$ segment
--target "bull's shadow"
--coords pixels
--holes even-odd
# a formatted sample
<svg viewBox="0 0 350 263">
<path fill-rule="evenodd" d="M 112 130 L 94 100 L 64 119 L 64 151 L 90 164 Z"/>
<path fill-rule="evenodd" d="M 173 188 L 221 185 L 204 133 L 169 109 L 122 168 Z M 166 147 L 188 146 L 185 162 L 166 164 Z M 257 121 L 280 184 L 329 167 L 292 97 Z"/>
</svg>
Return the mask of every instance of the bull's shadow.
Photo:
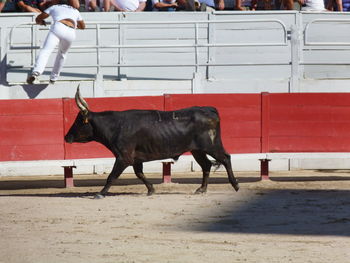
<svg viewBox="0 0 350 263">
<path fill-rule="evenodd" d="M 304 235 L 321 235 L 350 236 L 350 191 L 344 190 L 296 190 L 286 189 L 284 190 L 254 190 L 250 195 L 249 200 L 241 200 L 241 205 L 237 205 L 237 200 L 231 200 L 232 206 L 216 212 L 214 207 L 207 214 L 202 216 L 209 218 L 208 222 L 194 227 L 197 231 L 232 233 L 277 234 Z"/>
<path fill-rule="evenodd" d="M 39 180 L 27 180 L 23 179 L 17 180 L 0 181 L 0 190 L 14 190 L 35 189 L 58 188 L 65 188 L 63 177 L 61 179 Z M 101 176 L 101 178 L 96 177 L 87 179 L 79 179 L 79 176 L 76 176 L 74 182 L 75 187 L 104 187 L 106 180 L 106 176 Z M 113 186 L 144 185 L 142 181 L 135 176 L 135 178 L 124 178 L 122 176 L 113 182 Z M 182 184 L 187 184 L 200 185 L 202 180 L 203 179 L 199 177 L 195 178 L 190 176 L 187 178 L 177 178 L 173 176 L 172 181 L 173 183 Z M 209 188 L 211 184 L 229 184 L 228 180 L 227 178 L 219 177 L 212 176 L 209 180 Z M 259 181 L 259 177 L 248 177 L 242 178 L 238 177 L 241 183 L 255 182 Z M 162 179 L 160 175 L 159 178 L 151 178 L 147 179 L 156 187 L 158 184 L 162 184 Z M 147 191 L 146 186 L 145 188 L 145 194 Z"/>
</svg>

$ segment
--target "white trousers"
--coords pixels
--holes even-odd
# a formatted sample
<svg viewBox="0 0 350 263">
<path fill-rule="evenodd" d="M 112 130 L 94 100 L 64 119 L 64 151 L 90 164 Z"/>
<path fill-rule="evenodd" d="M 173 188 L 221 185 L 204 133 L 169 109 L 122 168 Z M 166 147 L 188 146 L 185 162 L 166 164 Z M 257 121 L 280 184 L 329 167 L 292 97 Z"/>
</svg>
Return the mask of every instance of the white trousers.
<svg viewBox="0 0 350 263">
<path fill-rule="evenodd" d="M 52 25 L 43 45 L 42 49 L 41 49 L 37 58 L 36 57 L 36 62 L 34 66 L 33 72 L 37 72 L 41 75 L 45 68 L 49 58 L 55 47 L 58 45 L 58 50 L 55 62 L 52 70 L 50 79 L 56 81 L 61 71 L 68 51 L 70 47 L 76 36 L 75 29 L 69 27 L 59 22 L 57 22 Z"/>
</svg>

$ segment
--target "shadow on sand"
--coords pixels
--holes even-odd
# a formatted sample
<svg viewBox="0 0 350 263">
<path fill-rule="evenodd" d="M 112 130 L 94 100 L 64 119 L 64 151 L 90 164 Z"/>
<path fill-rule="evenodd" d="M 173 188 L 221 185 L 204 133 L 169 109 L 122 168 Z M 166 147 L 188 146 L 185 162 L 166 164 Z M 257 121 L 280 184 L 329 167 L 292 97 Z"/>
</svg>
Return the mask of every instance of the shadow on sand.
<svg viewBox="0 0 350 263">
<path fill-rule="evenodd" d="M 310 190 L 290 189 L 276 190 L 267 189 L 258 191 L 256 189 L 249 200 L 244 200 L 241 205 L 237 205 L 232 199 L 232 207 L 216 213 L 212 209 L 208 215 L 209 217 L 215 214 L 215 220 L 202 225 L 195 230 L 208 232 L 268 234 L 312 235 L 323 235 L 350 236 L 350 191 L 344 190 Z"/>
</svg>

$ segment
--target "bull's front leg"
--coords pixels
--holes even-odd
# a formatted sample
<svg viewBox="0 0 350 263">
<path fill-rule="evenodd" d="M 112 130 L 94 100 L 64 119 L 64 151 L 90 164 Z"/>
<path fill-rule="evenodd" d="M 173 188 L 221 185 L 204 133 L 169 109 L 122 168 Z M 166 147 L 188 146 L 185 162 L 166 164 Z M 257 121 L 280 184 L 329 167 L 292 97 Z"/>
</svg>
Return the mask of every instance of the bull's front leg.
<svg viewBox="0 0 350 263">
<path fill-rule="evenodd" d="M 95 195 L 95 199 L 100 199 L 104 198 L 111 186 L 114 180 L 116 180 L 128 166 L 121 158 L 117 158 L 115 162 L 112 170 L 107 179 L 106 183 L 104 187 L 99 193 Z"/>
</svg>

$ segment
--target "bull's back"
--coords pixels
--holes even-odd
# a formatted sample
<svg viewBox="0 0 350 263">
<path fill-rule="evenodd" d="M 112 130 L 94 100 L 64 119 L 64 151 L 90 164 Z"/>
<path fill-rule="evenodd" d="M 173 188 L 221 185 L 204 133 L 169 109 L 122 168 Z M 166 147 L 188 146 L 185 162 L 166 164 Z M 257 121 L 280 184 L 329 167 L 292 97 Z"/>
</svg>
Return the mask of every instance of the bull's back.
<svg viewBox="0 0 350 263">
<path fill-rule="evenodd" d="M 203 124 L 208 123 L 218 123 L 220 120 L 218 112 L 216 108 L 208 106 L 201 107 L 197 106 L 171 111 L 145 110 L 130 110 L 119 112 L 117 113 L 119 114 L 118 119 L 123 116 L 124 122 L 136 123 L 141 125 L 153 122 L 158 124 L 179 123 L 183 122 L 184 123 L 192 122 L 193 123 Z"/>
<path fill-rule="evenodd" d="M 198 144 L 198 139 L 208 138 L 209 139 L 212 134 L 220 134 L 219 127 L 219 116 L 217 110 L 212 107 L 192 107 L 174 111 L 150 112 L 152 118 L 148 117 L 148 122 L 147 123 L 143 121 L 134 137 L 137 141 L 137 148 L 139 152 L 158 154 L 164 158 L 172 157 L 194 149 Z"/>
</svg>

